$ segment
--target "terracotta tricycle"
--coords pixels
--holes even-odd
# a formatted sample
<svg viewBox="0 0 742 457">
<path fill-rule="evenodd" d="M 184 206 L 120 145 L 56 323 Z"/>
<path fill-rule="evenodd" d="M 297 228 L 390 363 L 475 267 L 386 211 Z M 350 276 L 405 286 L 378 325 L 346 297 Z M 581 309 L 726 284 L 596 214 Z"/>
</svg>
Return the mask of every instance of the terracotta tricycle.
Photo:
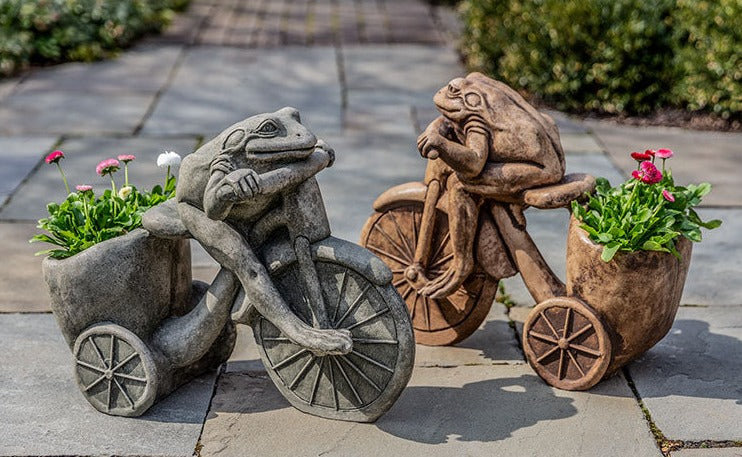
<svg viewBox="0 0 742 457">
<path fill-rule="evenodd" d="M 651 347 L 665 335 L 672 324 L 679 301 L 688 262 L 667 262 L 666 273 L 670 278 L 665 289 L 651 292 L 651 297 L 630 296 L 632 278 L 613 278 L 610 270 L 616 266 L 600 261 L 600 246 L 594 245 L 573 219 L 570 227 L 566 285 L 551 271 L 526 229 L 525 208 L 532 207 L 543 209 L 568 208 L 571 202 L 592 192 L 596 179 L 586 174 L 564 174 L 564 156 L 555 122 L 535 109 L 509 87 L 475 72 L 465 78 L 454 79 L 433 97 L 441 116 L 432 122 L 417 141 L 421 154 L 429 159 L 424 182 L 405 183 L 385 191 L 373 204 L 375 212 L 364 225 L 360 243 L 383 259 L 393 271 L 393 283 L 407 303 L 417 342 L 428 345 L 449 345 L 465 339 L 481 325 L 493 303 L 499 280 L 519 273 L 538 306 L 530 312 L 523 329 L 523 349 L 530 364 L 546 382 L 561 389 L 578 390 L 590 388 Z M 659 255 L 645 260 L 624 256 L 624 261 L 635 261 L 639 275 L 646 274 L 639 264 L 657 268 Z M 690 243 L 683 239 L 677 247 L 685 260 L 690 257 Z M 649 300 L 654 307 L 637 310 L 637 299 Z"/>
</svg>

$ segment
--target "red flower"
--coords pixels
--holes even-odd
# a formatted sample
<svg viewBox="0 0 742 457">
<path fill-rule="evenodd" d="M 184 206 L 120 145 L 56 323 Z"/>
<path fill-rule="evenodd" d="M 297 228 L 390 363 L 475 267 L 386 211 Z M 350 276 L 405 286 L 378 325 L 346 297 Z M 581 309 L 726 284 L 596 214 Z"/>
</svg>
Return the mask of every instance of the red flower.
<svg viewBox="0 0 742 457">
<path fill-rule="evenodd" d="M 650 156 L 655 156 L 656 152 L 656 151 L 650 149 L 646 149 L 648 150 L 645 150 L 644 154 L 648 154 Z"/>
<path fill-rule="evenodd" d="M 647 184 L 654 184 L 660 182 L 662 179 L 662 172 L 653 164 L 649 161 L 645 161 L 640 163 L 640 170 L 634 170 L 632 173 L 632 177 L 643 182 Z"/>
<path fill-rule="evenodd" d="M 662 192 L 662 196 L 668 201 L 670 202 L 674 202 L 675 200 L 674 196 L 666 189 L 665 188 Z"/>
<path fill-rule="evenodd" d="M 47 164 L 54 164 L 58 163 L 61 159 L 65 157 L 63 152 L 59 150 L 55 150 L 46 156 L 45 160 Z"/>
<path fill-rule="evenodd" d="M 631 157 L 638 162 L 642 162 L 647 160 L 651 160 L 652 156 L 652 155 L 648 153 L 632 152 Z"/>
<path fill-rule="evenodd" d="M 96 167 L 96 173 L 102 176 L 116 172 L 120 168 L 120 164 L 118 160 L 111 158 L 101 161 Z"/>
<path fill-rule="evenodd" d="M 125 164 L 136 159 L 137 158 L 133 155 L 129 154 L 122 154 L 124 155 L 120 155 L 117 157 L 119 161 L 124 162 Z"/>
<path fill-rule="evenodd" d="M 659 149 L 656 153 L 656 157 L 663 159 L 667 159 L 673 157 L 674 154 L 672 150 L 668 149 Z"/>
</svg>

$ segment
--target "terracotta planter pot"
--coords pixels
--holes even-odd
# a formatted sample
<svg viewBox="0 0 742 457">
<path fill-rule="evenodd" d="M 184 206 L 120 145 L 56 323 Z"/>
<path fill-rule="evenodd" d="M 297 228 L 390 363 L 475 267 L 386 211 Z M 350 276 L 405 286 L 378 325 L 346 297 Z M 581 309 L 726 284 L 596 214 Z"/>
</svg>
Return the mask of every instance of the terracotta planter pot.
<svg viewBox="0 0 742 457">
<path fill-rule="evenodd" d="M 572 217 L 569 228 L 567 250 L 567 293 L 581 298 L 595 310 L 611 333 L 613 352 L 613 357 L 605 376 L 609 376 L 653 346 L 665 336 L 672 326 L 680 301 L 691 257 L 692 243 L 681 236 L 675 241 L 682 260 L 668 253 L 650 251 L 620 252 L 609 262 L 601 261 L 602 246 L 592 242 L 585 231 L 579 227 L 580 223 Z"/>
</svg>

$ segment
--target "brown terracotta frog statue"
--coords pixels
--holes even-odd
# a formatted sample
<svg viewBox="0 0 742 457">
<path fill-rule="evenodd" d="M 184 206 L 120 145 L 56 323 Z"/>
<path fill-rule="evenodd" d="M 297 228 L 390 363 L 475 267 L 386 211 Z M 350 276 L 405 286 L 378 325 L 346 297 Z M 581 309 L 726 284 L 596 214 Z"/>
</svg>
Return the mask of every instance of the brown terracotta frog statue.
<svg viewBox="0 0 742 457">
<path fill-rule="evenodd" d="M 507 202 L 517 202 L 523 190 L 559 182 L 564 176 L 565 162 L 557 128 L 553 120 L 535 109 L 507 85 L 478 73 L 471 73 L 465 78 L 456 78 L 436 93 L 433 100 L 441 115 L 430 124 L 418 139 L 418 148 L 422 156 L 430 159 L 425 178 L 426 184 L 434 179 L 445 182 L 449 203 L 449 227 L 453 250 L 453 263 L 447 272 L 430 281 L 419 292 L 433 298 L 445 297 L 455 291 L 470 274 L 474 266 L 473 250 L 480 204 L 485 199 Z"/>
<path fill-rule="evenodd" d="M 256 255 L 250 240 L 256 224 L 280 204 L 281 195 L 288 191 L 302 193 L 301 187 L 310 178 L 333 163 L 334 151 L 301 124 L 299 113 L 295 108 L 286 107 L 278 111 L 254 116 L 233 125 L 183 160 L 177 189 L 178 213 L 185 226 L 215 260 L 236 275 L 243 288 L 247 300 L 264 317 L 278 327 L 288 339 L 318 355 L 349 353 L 352 348 L 350 331 L 311 327 L 298 318 L 287 305 L 273 283 L 265 267 Z M 272 189 L 260 176 L 267 176 L 273 172 Z M 329 228 L 321 236 L 329 236 Z"/>
</svg>

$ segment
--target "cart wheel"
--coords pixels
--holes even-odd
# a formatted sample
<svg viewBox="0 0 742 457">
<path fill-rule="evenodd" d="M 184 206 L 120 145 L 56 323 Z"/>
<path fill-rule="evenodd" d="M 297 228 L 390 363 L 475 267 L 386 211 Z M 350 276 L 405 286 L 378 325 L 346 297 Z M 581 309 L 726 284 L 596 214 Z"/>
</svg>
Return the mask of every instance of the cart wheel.
<svg viewBox="0 0 742 457">
<path fill-rule="evenodd" d="M 600 318 L 591 308 L 581 301 L 572 297 L 556 297 L 542 302 L 531 311 L 524 325 L 523 346 L 527 360 L 541 378 L 550 385 L 565 390 L 587 390 L 599 382 L 605 374 L 612 358 L 612 346 L 610 337 Z"/>
<path fill-rule="evenodd" d="M 277 387 L 295 408 L 311 414 L 332 419 L 362 422 L 373 422 L 392 405 L 408 382 L 414 362 L 414 341 L 411 326 L 403 302 L 391 285 L 382 287 L 374 285 L 357 272 L 347 266 L 317 260 L 316 265 L 328 314 L 334 328 L 351 330 L 354 348 L 349 354 L 337 356 L 318 356 L 288 340 L 271 322 L 261 316 L 253 321 L 253 330 L 264 365 Z M 312 318 L 304 295 L 301 289 L 298 271 L 295 264 L 274 277 L 277 288 L 297 316 L 311 326 Z"/>
<path fill-rule="evenodd" d="M 116 324 L 107 323 L 91 326 L 77 337 L 73 351 L 76 361 L 75 373 L 78 385 L 88 402 L 99 411 L 107 414 L 121 416 L 138 416 L 144 413 L 155 401 L 157 390 L 157 380 L 155 363 L 151 352 L 137 336 L 130 331 Z"/>
<path fill-rule="evenodd" d="M 414 254 L 421 223 L 423 204 L 412 203 L 372 215 L 366 223 L 362 233 L 361 244 L 378 256 L 390 267 L 393 273 L 393 284 L 405 300 L 411 318 L 416 340 L 420 344 L 437 346 L 454 344 L 471 335 L 485 319 L 494 300 L 498 282 L 484 273 L 479 266 L 457 291 L 445 298 L 433 299 L 420 295 L 415 287 L 405 279 L 405 269 L 413 263 Z M 428 263 L 428 275 L 432 278 L 445 272 L 452 260 L 452 254 L 447 214 L 437 209 L 431 254 L 433 259 Z"/>
</svg>

